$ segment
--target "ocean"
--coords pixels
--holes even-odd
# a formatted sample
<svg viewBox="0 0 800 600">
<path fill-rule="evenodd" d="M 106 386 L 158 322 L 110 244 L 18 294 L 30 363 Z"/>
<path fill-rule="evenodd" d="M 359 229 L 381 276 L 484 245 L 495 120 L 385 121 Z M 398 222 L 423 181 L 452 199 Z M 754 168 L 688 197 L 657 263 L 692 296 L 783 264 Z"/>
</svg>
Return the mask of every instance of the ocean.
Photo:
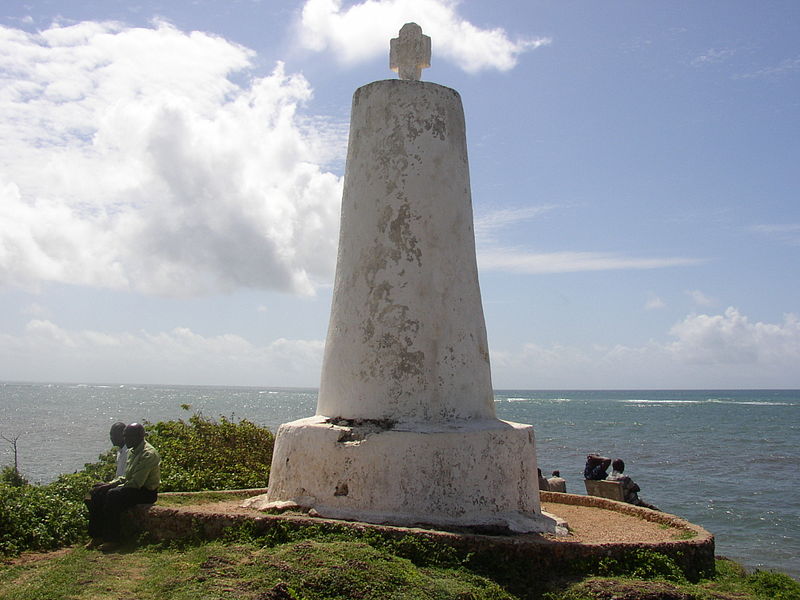
<svg viewBox="0 0 800 600">
<path fill-rule="evenodd" d="M 626 471 L 640 486 L 642 499 L 700 525 L 716 535 L 717 552 L 753 568 L 781 570 L 800 580 L 800 500 L 798 470 L 800 466 L 800 390 L 707 390 L 573 391 L 499 390 L 494 393 L 498 418 L 535 425 L 539 466 L 546 475 L 557 468 L 567 481 L 567 492 L 584 493 L 582 477 L 585 455 L 590 451 L 626 461 Z M 278 424 L 314 414 L 318 395 L 315 389 L 125 385 L 95 385 L 0 383 L 0 435 L 18 439 L 19 468 L 30 481 L 49 482 L 61 473 L 76 471 L 109 448 L 108 430 L 113 421 L 135 422 L 185 418 L 198 411 L 209 417 L 245 418 L 276 431 Z M 0 438 L 0 466 L 13 463 L 11 444 Z"/>
</svg>

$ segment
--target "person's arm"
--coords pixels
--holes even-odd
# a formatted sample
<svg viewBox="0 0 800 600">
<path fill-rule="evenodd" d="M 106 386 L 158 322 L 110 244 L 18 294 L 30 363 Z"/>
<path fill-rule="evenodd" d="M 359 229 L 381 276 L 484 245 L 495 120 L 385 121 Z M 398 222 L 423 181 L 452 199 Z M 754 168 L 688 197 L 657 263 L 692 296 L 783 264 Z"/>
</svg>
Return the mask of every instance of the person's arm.
<svg viewBox="0 0 800 600">
<path fill-rule="evenodd" d="M 601 464 L 606 470 L 611 463 L 611 459 L 606 457 L 601 456 L 597 454 L 588 454 L 587 457 L 587 464 L 589 464 L 593 467 Z"/>
<path fill-rule="evenodd" d="M 92 489 L 94 490 L 98 490 L 102 488 L 110 489 L 119 485 L 119 483 L 117 482 L 112 481 L 107 483 L 102 482 L 98 482 L 93 485 Z"/>
<path fill-rule="evenodd" d="M 157 454 L 151 451 L 144 450 L 141 455 L 129 464 L 124 477 L 124 481 L 123 485 L 127 487 L 142 488 L 150 473 L 159 463 L 159 458 Z"/>
</svg>

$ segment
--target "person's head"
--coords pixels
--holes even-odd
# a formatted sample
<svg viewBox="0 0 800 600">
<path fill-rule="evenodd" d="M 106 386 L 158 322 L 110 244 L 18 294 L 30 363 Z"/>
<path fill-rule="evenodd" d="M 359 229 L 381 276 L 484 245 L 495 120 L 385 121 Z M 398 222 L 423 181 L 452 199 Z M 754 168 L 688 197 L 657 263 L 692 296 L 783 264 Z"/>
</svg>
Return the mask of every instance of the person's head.
<svg viewBox="0 0 800 600">
<path fill-rule="evenodd" d="M 552 472 L 552 476 L 555 477 L 560 477 L 560 472 L 559 470 L 555 470 Z"/>
<path fill-rule="evenodd" d="M 542 473 L 541 468 L 537 468 L 537 471 L 538 477 L 542 478 L 540 477 L 542 477 Z"/>
<path fill-rule="evenodd" d="M 144 427 L 141 424 L 133 423 L 125 427 L 124 434 L 125 445 L 129 448 L 133 449 L 144 439 L 145 435 Z"/>
<path fill-rule="evenodd" d="M 620 473 L 624 472 L 625 467 L 625 463 L 622 459 L 616 458 L 612 463 L 612 469 Z"/>
<path fill-rule="evenodd" d="M 110 439 L 113 445 L 119 447 L 125 446 L 124 431 L 127 425 L 122 422 L 116 422 L 111 426 L 110 433 Z"/>
</svg>

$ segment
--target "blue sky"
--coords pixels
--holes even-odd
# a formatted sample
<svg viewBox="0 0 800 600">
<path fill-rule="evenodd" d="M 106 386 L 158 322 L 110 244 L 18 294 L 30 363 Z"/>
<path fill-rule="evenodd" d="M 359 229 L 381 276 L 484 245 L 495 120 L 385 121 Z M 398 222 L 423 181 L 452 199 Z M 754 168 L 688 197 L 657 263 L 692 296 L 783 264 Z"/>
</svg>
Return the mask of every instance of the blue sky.
<svg viewBox="0 0 800 600">
<path fill-rule="evenodd" d="M 569 2 L 444 0 L 143 2 L 55 0 L 6 4 L 0 9 L 0 365 L 0 380 L 294 386 L 317 386 L 330 305 L 351 97 L 357 86 L 395 76 L 388 68 L 388 41 L 406 21 L 416 21 L 432 39 L 433 59 L 422 78 L 459 90 L 465 107 L 480 276 L 495 388 L 687 388 L 800 387 L 800 3 L 788 2 Z"/>
</svg>

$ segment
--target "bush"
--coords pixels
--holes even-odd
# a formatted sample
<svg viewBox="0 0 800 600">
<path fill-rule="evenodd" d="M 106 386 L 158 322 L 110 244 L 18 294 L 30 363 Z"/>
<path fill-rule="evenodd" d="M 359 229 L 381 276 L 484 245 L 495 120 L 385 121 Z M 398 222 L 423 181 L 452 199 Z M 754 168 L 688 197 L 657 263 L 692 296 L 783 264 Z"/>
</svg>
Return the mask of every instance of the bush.
<svg viewBox="0 0 800 600">
<path fill-rule="evenodd" d="M 27 484 L 20 486 L 11 486 L 5 483 L 0 483 L 0 554 L 13 555 L 25 550 L 49 550 L 74 543 L 83 538 L 86 522 L 86 510 L 82 501 L 77 501 L 61 496 L 55 484 L 40 486 Z"/>
<path fill-rule="evenodd" d="M 604 558 L 599 561 L 595 569 L 589 569 L 590 573 L 606 577 L 623 576 L 647 580 L 660 578 L 677 582 L 684 582 L 686 577 L 672 558 L 654 551 L 642 549 L 637 549 L 627 554 L 624 559 Z"/>
<path fill-rule="evenodd" d="M 146 424 L 148 440 L 159 452 L 162 458 L 160 491 L 194 491 L 266 487 L 275 439 L 270 431 L 247 420 L 242 420 L 237 423 L 224 417 L 217 421 L 195 414 L 186 422 L 182 420 Z"/>
<path fill-rule="evenodd" d="M 0 469 L 0 483 L 4 483 L 13 487 L 20 487 L 29 483 L 19 472 L 15 467 L 7 466 Z"/>
</svg>

